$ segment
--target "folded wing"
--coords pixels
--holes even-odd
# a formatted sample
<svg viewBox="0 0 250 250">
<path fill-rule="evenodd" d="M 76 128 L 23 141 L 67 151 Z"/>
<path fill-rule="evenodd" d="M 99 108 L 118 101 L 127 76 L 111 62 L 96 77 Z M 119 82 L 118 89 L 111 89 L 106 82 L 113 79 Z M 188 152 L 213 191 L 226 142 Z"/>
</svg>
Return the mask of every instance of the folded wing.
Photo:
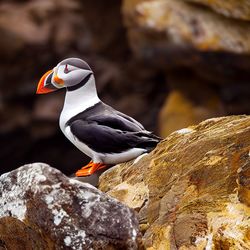
<svg viewBox="0 0 250 250">
<path fill-rule="evenodd" d="M 118 153 L 123 152 L 132 148 L 142 148 L 147 151 L 151 151 L 157 144 L 161 139 L 150 132 L 145 130 L 141 124 L 135 121 L 131 118 L 123 117 L 119 114 L 107 115 L 97 115 L 91 116 L 85 119 L 80 119 L 74 120 L 69 124 L 71 131 L 75 138 L 86 144 L 90 148 L 97 152 L 106 153 Z"/>
</svg>

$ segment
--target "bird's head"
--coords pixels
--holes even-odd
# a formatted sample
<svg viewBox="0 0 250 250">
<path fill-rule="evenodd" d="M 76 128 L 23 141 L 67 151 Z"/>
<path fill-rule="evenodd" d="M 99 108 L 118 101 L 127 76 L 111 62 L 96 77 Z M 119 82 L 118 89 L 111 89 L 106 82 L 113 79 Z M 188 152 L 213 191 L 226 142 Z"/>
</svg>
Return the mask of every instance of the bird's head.
<svg viewBox="0 0 250 250">
<path fill-rule="evenodd" d="M 60 89 L 64 87 L 69 88 L 73 88 L 79 84 L 83 81 L 87 81 L 93 73 L 91 69 L 88 64 L 84 61 L 78 58 L 69 58 L 62 61 L 52 70 L 50 70 L 43 75 L 40 80 L 37 87 L 37 94 L 43 94 L 55 91 L 55 90 Z"/>
</svg>

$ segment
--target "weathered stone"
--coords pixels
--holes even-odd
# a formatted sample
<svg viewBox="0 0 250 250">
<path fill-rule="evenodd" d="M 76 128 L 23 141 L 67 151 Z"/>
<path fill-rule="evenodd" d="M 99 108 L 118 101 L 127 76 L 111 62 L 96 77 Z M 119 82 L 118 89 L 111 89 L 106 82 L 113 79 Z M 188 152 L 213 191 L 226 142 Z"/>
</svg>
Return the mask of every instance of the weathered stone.
<svg viewBox="0 0 250 250">
<path fill-rule="evenodd" d="M 0 249 L 9 249 L 13 250 L 26 249 L 36 249 L 43 250 L 50 249 L 49 244 L 49 243 L 44 240 L 39 232 L 37 232 L 19 220 L 13 217 L 4 217 L 0 218 Z"/>
<path fill-rule="evenodd" d="M 0 44 L 6 47 L 6 51 L 0 50 L 1 53 L 10 53 L 14 58 L 18 52 L 25 47 L 23 46 L 32 45 L 39 45 L 41 46 L 49 42 L 49 39 L 53 38 L 53 43 L 62 43 L 60 47 L 54 49 L 66 49 L 67 46 L 76 42 L 72 39 L 77 36 L 73 31 L 81 32 L 79 22 L 79 17 L 83 23 L 83 18 L 73 14 L 80 9 L 80 4 L 76 0 L 68 2 L 64 0 L 59 2 L 55 1 L 42 1 L 30 1 L 24 4 L 20 4 L 19 2 L 11 1 L 13 2 L 4 1 L 0 6 L 1 15 L 0 22 L 0 30 L 6 33 L 4 41 L 5 43 Z M 12 47 L 19 50 L 11 50 Z M 10 38 L 17 38 L 14 40 Z M 58 17 L 64 17 L 59 19 Z"/>
<path fill-rule="evenodd" d="M 7 239 L 6 233 L 11 231 L 11 225 L 6 229 L 6 219 L 1 219 L 0 224 L 0 238 L 5 245 L 12 241 L 14 245 L 13 249 L 18 249 L 14 242 L 21 242 L 32 236 L 35 242 L 25 243 L 28 249 L 35 244 L 43 249 L 135 249 L 139 249 L 139 241 L 140 237 L 137 220 L 132 210 L 113 199 L 102 193 L 91 185 L 67 178 L 61 172 L 46 165 L 37 163 L 24 166 L 14 171 L 4 174 L 0 178 L 0 217 L 12 216 L 16 220 L 7 219 L 17 226 L 15 235 L 10 234 Z"/>
<path fill-rule="evenodd" d="M 194 48 L 201 51 L 224 51 L 238 53 L 250 53 L 250 25 L 247 23 L 234 21 L 223 17 L 203 8 L 188 4 L 182 1 L 168 0 L 138 1 L 126 0 L 123 9 L 127 26 L 129 29 L 129 36 L 132 48 L 139 53 L 148 53 L 148 56 L 154 56 L 154 50 L 164 51 L 171 54 L 172 49 L 190 49 Z M 184 61 L 191 58 L 183 58 Z"/>
<path fill-rule="evenodd" d="M 245 159 L 243 158 L 247 158 L 250 157 L 250 147 L 249 147 L 245 149 L 244 153 L 242 152 L 235 156 L 234 162 L 239 165 L 238 174 L 238 181 L 237 179 L 238 187 L 238 197 L 240 201 L 250 207 L 250 163 L 249 161 L 245 163 L 244 162 Z M 243 160 L 243 165 L 242 163 Z M 250 234 L 249 237 L 250 239 Z"/>
<path fill-rule="evenodd" d="M 250 217 L 249 196 L 249 169 L 250 159 L 249 155 L 250 143 L 250 116 L 232 116 L 226 117 L 209 119 L 197 125 L 174 132 L 159 144 L 156 149 L 149 154 L 133 162 L 118 165 L 104 173 L 100 178 L 99 188 L 118 199 L 129 206 L 138 210 L 141 230 L 145 232 L 143 239 L 144 245 L 147 249 L 153 250 L 166 249 L 250 249 L 249 230 Z M 133 202 L 134 192 L 140 186 L 140 198 L 136 196 L 136 203 Z"/>
<path fill-rule="evenodd" d="M 159 123 L 159 130 L 160 134 L 163 138 L 175 131 L 179 129 L 184 128 L 188 126 L 194 125 L 206 119 L 219 116 L 222 114 L 220 100 L 214 96 L 207 96 L 207 99 L 204 99 L 201 103 L 197 103 L 192 99 L 186 96 L 183 92 L 179 91 L 172 91 L 167 98 L 163 106 L 160 114 Z"/>
<path fill-rule="evenodd" d="M 248 22 L 234 20 L 227 18 L 205 8 L 181 1 L 169 0 L 138 1 L 130 0 L 124 0 L 123 11 L 126 26 L 128 29 L 128 37 L 130 42 L 130 46 L 138 57 L 149 62 L 154 65 L 168 71 L 176 67 L 190 67 L 198 74 L 211 80 L 215 83 L 221 82 L 226 83 L 235 81 L 242 82 L 246 79 L 249 79 L 249 73 L 248 69 L 250 64 L 250 26 Z"/>
<path fill-rule="evenodd" d="M 220 0 L 212 0 L 214 1 L 208 0 L 184 0 L 187 1 L 197 3 L 208 7 L 219 13 L 224 15 L 228 17 L 232 17 L 244 20 L 250 20 L 250 2 L 247 0 L 226 0 L 228 1 Z"/>
<path fill-rule="evenodd" d="M 164 137 L 176 129 L 195 124 L 207 118 L 236 114 L 249 114 L 250 110 L 249 100 L 250 96 L 249 80 L 250 76 L 250 32 L 250 22 L 227 17 L 201 5 L 185 1 L 165 0 L 123 0 L 123 12 L 125 24 L 128 30 L 128 36 L 132 50 L 139 59 L 146 61 L 155 68 L 162 70 L 166 75 L 166 82 L 171 92 L 166 97 L 159 118 L 159 124 L 160 134 Z M 226 6 L 233 6 L 233 1 L 216 1 L 206 1 L 212 3 L 220 2 Z M 241 8 L 248 9 L 246 1 L 242 1 Z M 171 75 L 175 75 L 174 83 Z M 237 8 L 233 11 L 237 12 Z"/>
<path fill-rule="evenodd" d="M 160 135 L 164 138 L 172 132 L 182 128 L 197 124 L 202 121 L 209 118 L 221 116 L 226 115 L 222 102 L 216 92 L 205 82 L 200 79 L 196 79 L 193 75 L 180 75 L 182 76 L 176 75 L 169 75 L 168 81 L 170 86 L 172 87 L 172 90 L 167 97 L 165 102 L 161 110 L 159 118 L 159 129 Z M 202 89 L 200 86 L 203 85 Z"/>
<path fill-rule="evenodd" d="M 93 1 L 89 0 L 81 1 L 83 15 L 87 25 L 89 32 L 89 38 L 91 45 L 90 49 L 98 53 L 117 60 L 118 61 L 122 60 L 125 52 L 126 54 L 128 50 L 125 27 L 122 25 L 122 21 L 120 9 L 122 0 L 110 0 L 108 6 L 105 1 L 100 1 L 93 4 Z"/>
</svg>

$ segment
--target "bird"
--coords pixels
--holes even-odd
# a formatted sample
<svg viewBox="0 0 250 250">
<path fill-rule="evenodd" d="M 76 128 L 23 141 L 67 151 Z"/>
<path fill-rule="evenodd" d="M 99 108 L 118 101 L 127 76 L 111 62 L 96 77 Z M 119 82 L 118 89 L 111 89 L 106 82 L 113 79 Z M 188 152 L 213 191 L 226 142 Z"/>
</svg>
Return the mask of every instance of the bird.
<svg viewBox="0 0 250 250">
<path fill-rule="evenodd" d="M 95 81 L 94 73 L 88 64 L 84 60 L 77 58 L 67 58 L 60 62 L 53 69 L 48 71 L 41 77 L 37 86 L 36 94 L 46 94 L 66 87 L 64 104 L 59 119 L 59 125 L 61 130 L 68 140 L 72 142 L 78 149 L 91 158 L 90 162 L 75 173 L 76 177 L 88 176 L 93 174 L 98 170 L 120 163 L 131 160 L 145 153 L 151 152 L 162 139 L 150 131 L 146 130 L 143 125 L 130 116 L 118 111 L 101 101 L 98 96 Z"/>
</svg>

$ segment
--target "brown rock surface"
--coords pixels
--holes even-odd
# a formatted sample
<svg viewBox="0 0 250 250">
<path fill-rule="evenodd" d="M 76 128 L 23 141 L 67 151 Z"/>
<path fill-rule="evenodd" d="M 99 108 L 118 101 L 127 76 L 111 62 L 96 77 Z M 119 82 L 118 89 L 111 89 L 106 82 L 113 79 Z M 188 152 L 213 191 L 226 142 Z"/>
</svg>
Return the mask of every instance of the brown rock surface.
<svg viewBox="0 0 250 250">
<path fill-rule="evenodd" d="M 115 200 L 101 192 L 89 184 L 80 182 L 66 177 L 59 171 L 50 167 L 45 164 L 37 163 L 23 166 L 18 169 L 0 176 L 0 246 L 7 247 L 7 249 L 20 249 L 21 244 L 26 250 L 35 249 L 133 249 L 139 249 L 139 244 L 140 236 L 138 228 L 138 222 L 132 210 Z"/>
<path fill-rule="evenodd" d="M 238 84 L 247 84 L 250 74 L 248 69 L 250 64 L 250 23 L 245 21 L 240 21 L 222 16 L 208 9 L 184 1 L 166 0 L 156 0 L 150 1 L 142 0 L 138 1 L 128 0 L 124 0 L 123 7 L 124 22 L 128 30 L 128 38 L 131 46 L 136 56 L 165 71 L 168 73 L 177 68 L 180 74 L 185 74 L 185 68 L 190 68 L 198 75 L 205 79 L 209 80 L 210 84 L 235 84 L 236 80 Z"/>
<path fill-rule="evenodd" d="M 141 230 L 144 234 L 143 241 L 145 247 L 150 250 L 173 249 L 236 249 L 243 250 L 250 249 L 249 229 L 250 221 L 249 193 L 250 139 L 250 116 L 232 116 L 226 117 L 209 119 L 197 125 L 174 132 L 159 144 L 155 150 L 142 158 L 135 161 L 118 165 L 102 174 L 99 185 L 100 189 L 138 211 Z"/>
<path fill-rule="evenodd" d="M 215 11 L 228 17 L 232 17 L 244 20 L 250 20 L 250 2 L 247 0 L 226 0 L 228 1 L 220 0 L 184 0 L 187 1 L 197 3 L 209 7 Z"/>
<path fill-rule="evenodd" d="M 154 0 L 150 1 L 144 0 L 123 0 L 123 9 L 124 22 L 128 30 L 128 37 L 132 50 L 139 59 L 146 61 L 154 67 L 165 72 L 168 86 L 172 92 L 167 97 L 159 119 L 160 135 L 164 136 L 177 129 L 193 124 L 209 117 L 237 114 L 250 114 L 250 90 L 249 85 L 250 73 L 249 69 L 250 65 L 250 22 L 243 17 L 249 9 L 249 3 L 245 1 L 222 1 L 218 0 L 212 1 Z M 226 11 L 230 12 L 227 17 L 219 12 L 223 10 L 225 15 Z M 193 92 L 190 96 L 190 83 Z M 194 89 L 192 82 L 197 82 Z M 234 18 L 238 15 L 243 19 Z M 171 76 L 175 75 L 174 83 Z M 208 4 L 211 8 L 203 6 Z M 204 101 L 199 97 L 204 96 Z M 178 98 L 175 96 L 178 91 Z"/>
<path fill-rule="evenodd" d="M 250 25 L 246 22 L 239 22 L 226 18 L 206 9 L 180 1 L 170 0 L 136 1 L 128 0 L 124 2 L 123 9 L 127 26 L 129 29 L 129 36 L 131 44 L 135 51 L 139 53 L 147 52 L 146 48 L 152 52 L 157 50 L 170 54 L 172 49 L 196 49 L 200 51 L 222 51 L 238 53 L 250 53 Z"/>
<path fill-rule="evenodd" d="M 221 116 L 225 113 L 222 102 L 219 97 L 215 90 L 214 90 L 201 79 L 197 79 L 194 75 L 188 76 L 182 76 L 177 74 L 173 74 L 168 76 L 168 82 L 172 89 L 166 99 L 165 103 L 164 103 L 159 116 L 159 132 L 163 138 L 164 138 L 175 130 L 183 128 L 188 126 L 197 124 L 202 121 L 209 118 Z M 201 85 L 205 85 L 201 88 L 200 87 Z"/>
<path fill-rule="evenodd" d="M 163 138 L 165 137 L 174 131 L 182 128 L 187 126 L 194 125 L 204 120 L 209 118 L 214 117 L 221 115 L 220 109 L 221 109 L 219 101 L 215 96 L 206 96 L 209 98 L 204 99 L 201 103 L 197 104 L 194 99 L 188 97 L 184 94 L 185 92 L 178 91 L 174 90 L 168 96 L 162 108 L 160 113 L 159 124 L 159 132 Z"/>
<path fill-rule="evenodd" d="M 250 94 L 249 81 L 250 77 L 249 36 L 249 22 L 235 18 L 231 14 L 226 17 L 213 9 L 212 4 L 218 3 L 218 8 L 229 9 L 243 17 L 248 7 L 247 1 L 242 1 L 241 11 L 236 1 L 230 0 L 223 3 L 219 0 L 209 1 L 211 8 L 202 6 L 202 1 L 196 4 L 182 0 L 149 1 L 139 0 L 110 0 L 108 4 L 104 1 L 54 0 L 39 0 L 33 1 L 3 0 L 0 4 L 0 30 L 2 34 L 0 44 L 0 115 L 1 119 L 0 130 L 0 160 L 2 164 L 0 174 L 11 170 L 28 162 L 45 162 L 57 167 L 66 174 L 71 174 L 90 160 L 72 146 L 58 129 L 58 119 L 64 96 L 62 92 L 41 96 L 35 95 L 37 81 L 41 75 L 65 57 L 74 56 L 80 57 L 88 61 L 95 73 L 98 91 L 101 99 L 115 108 L 137 119 L 149 130 L 157 132 L 157 128 L 162 128 L 170 124 L 168 128 L 161 129 L 164 136 L 172 131 L 211 116 L 234 114 L 250 114 Z M 159 121 L 169 121 L 158 126 L 158 115 L 165 100 L 171 101 L 173 113 L 180 113 L 172 94 L 177 92 L 181 97 L 181 103 L 190 104 L 191 120 L 188 115 L 171 117 L 167 111 Z M 189 81 L 183 81 L 184 78 L 196 81 L 197 76 L 199 81 L 195 88 L 192 87 L 192 95 L 189 94 Z M 173 80 L 171 79 L 173 74 L 180 75 Z M 204 102 L 200 101 L 199 96 L 204 96 Z M 169 90 L 173 91 L 168 99 Z M 179 88 L 180 83 L 186 87 Z M 203 5 L 209 2 L 203 0 Z M 134 50 L 130 50 L 129 43 Z"/>
<path fill-rule="evenodd" d="M 37 249 L 44 250 L 49 249 L 48 244 L 42 237 L 39 232 L 37 232 L 27 225 L 19 220 L 13 217 L 2 217 L 4 218 L 0 218 L 0 249 L 9 249 L 14 250 L 27 249 Z"/>
</svg>

